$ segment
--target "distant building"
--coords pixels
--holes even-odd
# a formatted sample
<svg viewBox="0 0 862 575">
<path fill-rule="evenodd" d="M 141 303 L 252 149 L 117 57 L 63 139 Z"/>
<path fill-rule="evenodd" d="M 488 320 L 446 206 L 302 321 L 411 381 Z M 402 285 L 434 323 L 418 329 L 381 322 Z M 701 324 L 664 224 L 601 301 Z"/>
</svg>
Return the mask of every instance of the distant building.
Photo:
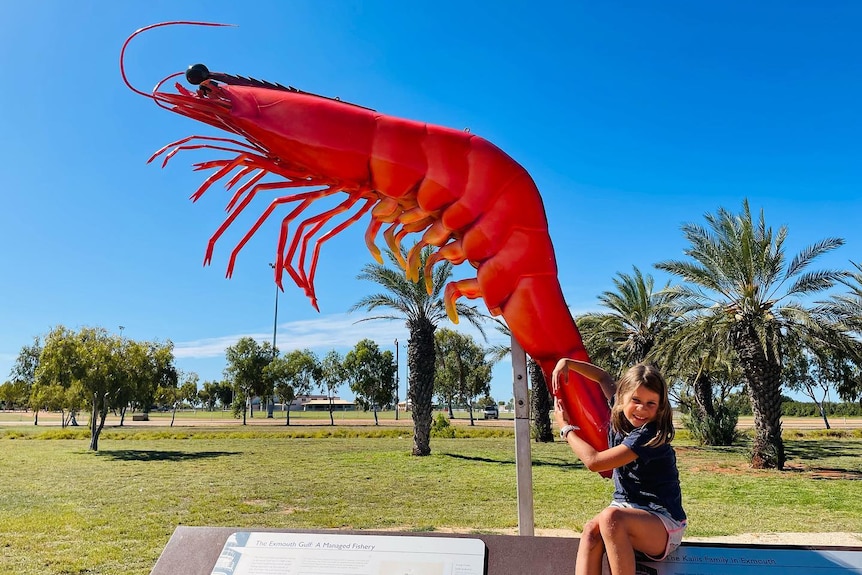
<svg viewBox="0 0 862 575">
<path fill-rule="evenodd" d="M 328 411 L 330 406 L 330 401 L 327 395 L 303 395 L 295 398 L 289 407 L 290 411 Z M 344 400 L 336 396 L 332 397 L 332 407 L 333 411 L 350 411 L 355 409 L 355 403 L 350 401 Z"/>
</svg>

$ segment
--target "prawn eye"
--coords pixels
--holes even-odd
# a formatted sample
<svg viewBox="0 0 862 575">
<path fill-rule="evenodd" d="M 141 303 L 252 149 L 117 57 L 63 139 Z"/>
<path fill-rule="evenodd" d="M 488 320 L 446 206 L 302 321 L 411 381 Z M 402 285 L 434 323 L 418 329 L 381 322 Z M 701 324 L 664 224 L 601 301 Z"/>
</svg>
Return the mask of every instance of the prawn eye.
<svg viewBox="0 0 862 575">
<path fill-rule="evenodd" d="M 196 64 L 188 67 L 185 75 L 188 82 L 193 85 L 198 85 L 210 78 L 210 73 L 207 67 L 203 64 Z"/>
</svg>

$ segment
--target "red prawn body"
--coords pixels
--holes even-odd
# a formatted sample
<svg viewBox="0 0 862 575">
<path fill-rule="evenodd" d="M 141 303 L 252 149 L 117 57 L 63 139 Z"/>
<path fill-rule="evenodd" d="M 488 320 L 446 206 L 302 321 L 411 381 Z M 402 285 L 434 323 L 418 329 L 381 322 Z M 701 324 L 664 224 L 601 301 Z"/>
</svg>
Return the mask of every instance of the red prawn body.
<svg viewBox="0 0 862 575">
<path fill-rule="evenodd" d="M 482 298 L 493 315 L 501 315 L 524 350 L 540 365 L 548 383 L 555 364 L 562 356 L 589 361 L 580 336 L 563 297 L 543 203 L 535 183 L 524 168 L 492 143 L 471 133 L 385 115 L 363 107 L 293 89 L 215 73 L 194 93 L 177 84 L 176 94 L 155 90 L 151 97 L 169 110 L 235 134 L 239 139 L 190 137 L 162 148 L 151 159 L 164 154 L 164 164 L 180 150 L 195 148 L 216 149 L 235 153 L 233 159 L 204 162 L 196 167 L 217 170 L 192 197 L 196 200 L 215 182 L 239 171 L 226 185 L 234 188 L 243 176 L 248 178 L 231 199 L 228 218 L 210 240 L 206 261 L 210 259 L 216 240 L 258 192 L 285 188 L 319 188 L 276 198 L 235 248 L 227 270 L 230 276 L 236 254 L 267 217 L 280 205 L 299 204 L 284 218 L 278 245 L 277 283 L 285 270 L 316 304 L 312 279 L 321 244 L 370 211 L 372 218 L 365 238 L 374 257 L 382 261 L 373 239 L 383 224 L 390 224 L 383 236 L 395 254 L 401 254 L 400 242 L 407 233 L 424 234 L 402 263 L 409 278 L 418 279 L 418 253 L 425 245 L 437 246 L 424 271 L 427 277 L 433 264 L 442 259 L 458 264 L 467 261 L 477 269 L 476 278 L 452 282 L 446 287 L 445 300 L 450 317 L 457 322 L 454 303 L 457 297 Z M 573 423 L 581 428 L 581 435 L 598 451 L 607 448 L 608 405 L 598 385 L 571 371 L 559 394 Z M 316 199 L 344 192 L 348 196 L 338 207 L 300 222 L 289 243 L 289 225 Z M 313 235 L 334 216 L 353 210 L 353 215 L 315 241 L 310 273 L 304 270 L 305 251 Z M 285 179 L 282 183 L 258 184 L 263 174 L 276 174 Z M 292 263 L 301 244 L 298 269 Z"/>
</svg>

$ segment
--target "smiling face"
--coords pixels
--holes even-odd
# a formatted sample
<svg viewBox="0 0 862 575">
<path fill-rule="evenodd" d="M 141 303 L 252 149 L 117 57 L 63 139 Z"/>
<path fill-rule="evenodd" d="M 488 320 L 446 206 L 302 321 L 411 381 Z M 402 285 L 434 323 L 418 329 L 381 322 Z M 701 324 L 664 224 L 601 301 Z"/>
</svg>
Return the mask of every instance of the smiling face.
<svg viewBox="0 0 862 575">
<path fill-rule="evenodd" d="M 623 408 L 623 414 L 630 424 L 635 428 L 639 428 L 655 419 L 660 405 L 660 395 L 642 385 L 639 385 L 626 397 Z"/>
<path fill-rule="evenodd" d="M 614 431 L 626 434 L 636 428 L 640 428 L 653 421 L 656 426 L 656 435 L 648 442 L 646 446 L 656 446 L 671 442 L 674 436 L 673 415 L 667 393 L 667 385 L 661 374 L 655 366 L 641 363 L 633 366 L 625 372 L 618 382 L 615 400 L 611 413 L 611 423 Z"/>
</svg>

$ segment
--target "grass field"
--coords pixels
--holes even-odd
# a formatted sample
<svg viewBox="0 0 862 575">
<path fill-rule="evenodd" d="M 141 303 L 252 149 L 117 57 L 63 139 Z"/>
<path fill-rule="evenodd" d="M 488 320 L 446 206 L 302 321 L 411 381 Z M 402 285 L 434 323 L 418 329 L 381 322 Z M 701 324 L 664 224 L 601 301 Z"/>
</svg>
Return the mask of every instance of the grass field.
<svg viewBox="0 0 862 575">
<path fill-rule="evenodd" d="M 105 429 L 98 453 L 87 452 L 87 429 L 4 425 L 0 430 L 0 573 L 76 575 L 147 575 L 177 525 L 302 528 L 488 531 L 511 530 L 517 526 L 514 442 L 510 427 L 479 426 L 462 434 L 496 434 L 500 437 L 433 438 L 431 457 L 410 457 L 412 428 L 403 426 L 227 426 L 181 427 L 147 426 Z M 754 471 L 747 467 L 747 444 L 726 448 L 698 448 L 682 436 L 676 442 L 691 537 L 781 531 L 821 532 L 834 531 L 862 532 L 862 501 L 859 496 L 862 474 L 862 434 L 856 430 L 821 432 L 787 432 L 788 472 Z M 532 444 L 535 520 L 536 528 L 577 530 L 609 500 L 613 485 L 578 464 L 564 444 Z"/>
</svg>

